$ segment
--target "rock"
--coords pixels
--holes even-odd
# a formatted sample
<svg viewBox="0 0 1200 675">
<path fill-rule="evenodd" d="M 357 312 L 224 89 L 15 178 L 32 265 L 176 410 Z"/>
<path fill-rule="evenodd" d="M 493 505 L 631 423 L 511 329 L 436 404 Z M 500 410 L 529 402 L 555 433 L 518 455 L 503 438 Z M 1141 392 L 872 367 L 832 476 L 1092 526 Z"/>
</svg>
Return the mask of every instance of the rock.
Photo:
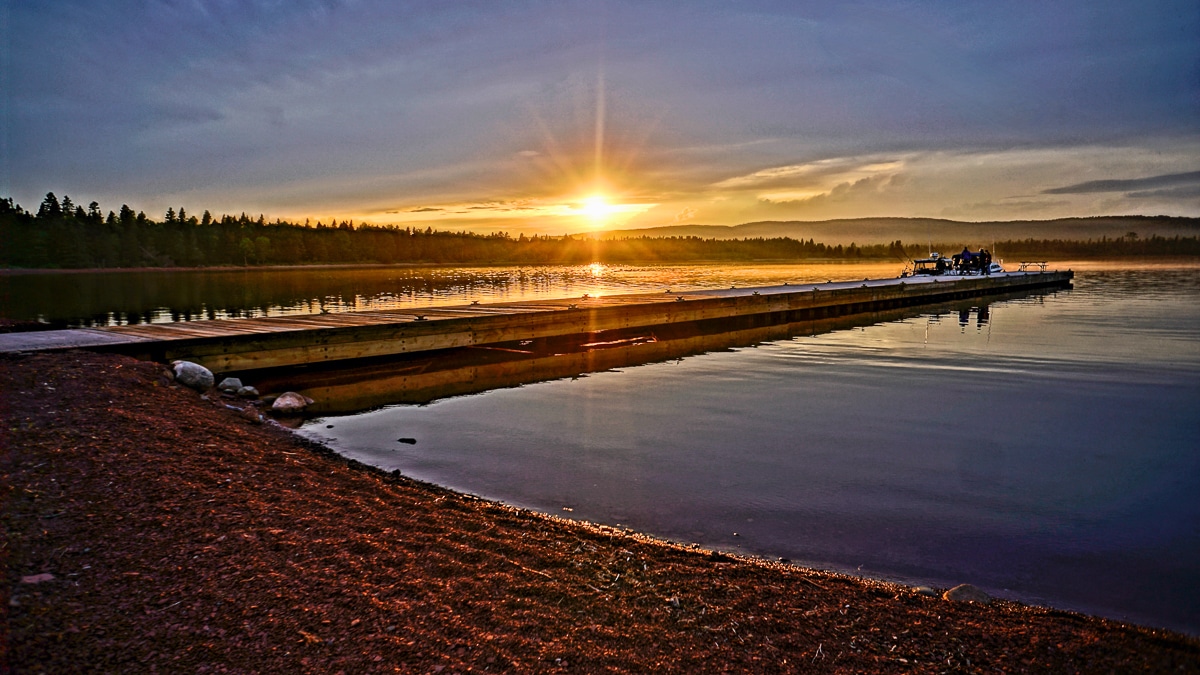
<svg viewBox="0 0 1200 675">
<path fill-rule="evenodd" d="M 277 397 L 272 404 L 272 411 L 279 414 L 291 415 L 303 413 L 306 407 L 314 402 L 312 399 L 301 395 L 295 392 L 285 392 Z"/>
<path fill-rule="evenodd" d="M 36 584 L 49 581 L 53 581 L 55 578 L 53 574 L 49 573 L 42 573 L 40 574 L 30 575 L 21 577 L 21 583 L 28 584 Z"/>
<path fill-rule="evenodd" d="M 916 594 L 931 597 L 935 597 L 939 594 L 932 588 L 927 586 L 918 586 L 912 589 Z"/>
<path fill-rule="evenodd" d="M 243 385 L 239 378 L 226 377 L 216 386 L 220 391 L 230 393 L 235 393 L 243 387 Z"/>
<path fill-rule="evenodd" d="M 981 604 L 989 604 L 992 598 L 986 593 L 980 589 L 970 584 L 961 584 L 945 592 L 942 597 L 947 600 L 959 602 L 973 602 Z"/>
<path fill-rule="evenodd" d="M 251 386 L 242 386 L 236 390 L 236 396 L 243 398 L 258 398 L 259 396 L 257 389 Z"/>
<path fill-rule="evenodd" d="M 176 381 L 184 385 L 199 391 L 205 391 L 213 387 L 215 379 L 213 373 L 206 368 L 196 363 L 185 361 L 174 361 L 173 365 Z"/>
<path fill-rule="evenodd" d="M 261 413 L 250 407 L 248 407 L 240 411 L 241 416 L 254 424 L 262 424 L 263 420 Z"/>
</svg>

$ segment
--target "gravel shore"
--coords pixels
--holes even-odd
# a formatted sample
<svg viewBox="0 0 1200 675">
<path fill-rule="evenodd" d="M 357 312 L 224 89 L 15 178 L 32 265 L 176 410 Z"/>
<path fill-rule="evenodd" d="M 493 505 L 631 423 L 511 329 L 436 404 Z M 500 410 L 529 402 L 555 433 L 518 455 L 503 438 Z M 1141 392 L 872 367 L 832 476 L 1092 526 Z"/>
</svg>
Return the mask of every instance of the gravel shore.
<svg viewBox="0 0 1200 675">
<path fill-rule="evenodd" d="M 544 516 L 463 495 L 349 462 L 271 423 L 257 424 L 232 408 L 245 405 L 212 393 L 207 399 L 172 382 L 163 366 L 110 355 L 67 353 L 0 358 L 0 399 L 3 403 L 3 541 L 5 630 L 0 647 L 1 672 L 209 673 L 748 672 L 1200 672 L 1200 639 L 1012 602 L 969 603 L 921 595 L 906 587 L 692 549 L 613 529 Z"/>
</svg>

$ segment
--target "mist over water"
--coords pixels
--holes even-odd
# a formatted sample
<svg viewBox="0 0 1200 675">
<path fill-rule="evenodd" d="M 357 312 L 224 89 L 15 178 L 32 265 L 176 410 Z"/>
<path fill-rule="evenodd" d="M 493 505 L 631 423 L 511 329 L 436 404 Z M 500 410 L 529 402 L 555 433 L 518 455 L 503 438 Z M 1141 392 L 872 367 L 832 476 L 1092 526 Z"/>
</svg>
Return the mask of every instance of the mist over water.
<svg viewBox="0 0 1200 675">
<path fill-rule="evenodd" d="M 1074 289 L 930 311 L 917 316 L 516 387 L 311 421 L 302 431 L 357 459 L 461 490 L 542 511 L 628 527 L 686 542 L 792 560 L 814 566 L 945 587 L 967 581 L 1005 597 L 1200 633 L 1200 330 L 1200 267 L 1098 265 L 1078 272 Z"/>
</svg>

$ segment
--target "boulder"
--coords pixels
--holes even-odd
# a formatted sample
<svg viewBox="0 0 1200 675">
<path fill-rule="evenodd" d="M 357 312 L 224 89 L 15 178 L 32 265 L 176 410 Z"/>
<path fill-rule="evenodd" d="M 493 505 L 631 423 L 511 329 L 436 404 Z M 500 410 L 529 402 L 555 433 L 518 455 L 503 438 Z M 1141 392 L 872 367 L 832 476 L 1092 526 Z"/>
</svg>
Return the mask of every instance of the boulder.
<svg viewBox="0 0 1200 675">
<path fill-rule="evenodd" d="M 239 378 L 226 377 L 216 386 L 220 391 L 230 393 L 235 393 L 244 386 L 243 385 Z"/>
<path fill-rule="evenodd" d="M 285 392 L 277 397 L 272 404 L 272 411 L 278 414 L 293 415 L 302 413 L 306 407 L 314 402 L 312 399 L 301 395 L 295 392 Z"/>
<path fill-rule="evenodd" d="M 972 602 L 987 605 L 993 599 L 987 593 L 976 587 L 970 584 L 962 584 L 946 591 L 943 595 L 943 599 L 959 602 Z"/>
<path fill-rule="evenodd" d="M 210 370 L 196 363 L 185 361 L 174 361 L 173 365 L 176 381 L 184 385 L 199 391 L 206 391 L 214 386 L 214 375 Z"/>
<path fill-rule="evenodd" d="M 241 386 L 236 392 L 237 396 L 243 398 L 259 398 L 259 393 L 256 388 L 249 386 Z"/>
</svg>

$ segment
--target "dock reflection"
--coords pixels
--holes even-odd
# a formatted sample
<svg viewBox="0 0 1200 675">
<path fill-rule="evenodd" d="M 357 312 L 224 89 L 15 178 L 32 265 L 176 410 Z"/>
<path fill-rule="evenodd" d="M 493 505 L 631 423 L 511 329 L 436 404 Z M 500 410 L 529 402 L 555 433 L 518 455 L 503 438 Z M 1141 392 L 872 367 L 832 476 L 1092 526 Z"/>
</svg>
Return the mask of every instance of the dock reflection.
<svg viewBox="0 0 1200 675">
<path fill-rule="evenodd" d="M 297 391 L 315 400 L 309 411 L 310 415 L 349 414 L 395 404 L 427 404 L 439 399 L 675 359 L 717 351 L 924 316 L 936 321 L 942 315 L 965 317 L 974 312 L 980 325 L 986 324 L 996 302 L 1045 294 L 1045 290 L 1010 294 L 941 305 L 899 309 L 814 320 L 795 321 L 785 313 L 645 327 L 427 352 L 417 355 L 234 373 L 264 394 Z"/>
</svg>

